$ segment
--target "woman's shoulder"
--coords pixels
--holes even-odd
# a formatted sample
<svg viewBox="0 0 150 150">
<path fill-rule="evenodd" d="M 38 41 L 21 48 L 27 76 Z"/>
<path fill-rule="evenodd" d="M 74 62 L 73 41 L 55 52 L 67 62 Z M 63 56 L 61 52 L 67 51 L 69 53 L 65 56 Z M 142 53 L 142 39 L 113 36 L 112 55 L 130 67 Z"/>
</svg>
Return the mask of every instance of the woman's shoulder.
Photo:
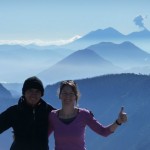
<svg viewBox="0 0 150 150">
<path fill-rule="evenodd" d="M 89 110 L 85 108 L 78 108 L 80 112 L 88 112 Z"/>
<path fill-rule="evenodd" d="M 94 116 L 92 112 L 88 109 L 84 108 L 79 108 L 79 115 L 84 121 L 88 121 L 92 119 Z"/>
<path fill-rule="evenodd" d="M 84 108 L 83 108 L 79 108 L 79 112 L 83 114 L 87 114 L 88 115 L 93 113 L 88 109 Z"/>
<path fill-rule="evenodd" d="M 84 115 L 86 117 L 94 117 L 94 116 L 91 110 L 84 108 L 79 108 L 79 110 L 80 114 Z"/>
</svg>

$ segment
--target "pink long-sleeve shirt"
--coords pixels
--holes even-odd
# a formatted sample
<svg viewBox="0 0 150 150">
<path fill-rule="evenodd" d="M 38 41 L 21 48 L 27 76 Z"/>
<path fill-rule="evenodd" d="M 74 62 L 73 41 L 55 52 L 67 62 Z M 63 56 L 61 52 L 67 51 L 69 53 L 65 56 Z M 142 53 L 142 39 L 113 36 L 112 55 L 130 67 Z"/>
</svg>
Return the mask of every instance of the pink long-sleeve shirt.
<svg viewBox="0 0 150 150">
<path fill-rule="evenodd" d="M 50 122 L 49 135 L 50 135 L 52 131 L 54 131 L 55 145 L 55 150 L 86 150 L 85 143 L 85 131 L 86 125 L 88 126 L 94 131 L 99 134 L 103 136 L 107 136 L 111 134 L 112 133 L 109 128 L 109 124 L 108 126 L 104 126 L 97 121 L 94 117 L 91 112 L 85 109 L 82 109 L 80 107 L 78 113 L 76 117 L 71 123 L 67 124 L 64 123 L 59 119 L 58 114 L 58 110 L 56 110 L 52 111 L 49 115 L 49 124 Z"/>
</svg>

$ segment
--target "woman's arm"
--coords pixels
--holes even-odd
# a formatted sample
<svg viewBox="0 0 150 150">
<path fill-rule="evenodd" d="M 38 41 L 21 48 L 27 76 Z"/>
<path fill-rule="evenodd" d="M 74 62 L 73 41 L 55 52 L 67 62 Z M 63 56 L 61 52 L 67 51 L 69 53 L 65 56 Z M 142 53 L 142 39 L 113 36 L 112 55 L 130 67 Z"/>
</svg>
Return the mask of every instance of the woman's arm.
<svg viewBox="0 0 150 150">
<path fill-rule="evenodd" d="M 87 125 L 94 131 L 99 134 L 106 137 L 107 136 L 114 132 L 117 128 L 117 127 L 123 123 L 125 123 L 127 120 L 127 116 L 125 112 L 123 112 L 123 109 L 125 108 L 122 107 L 117 120 L 113 123 L 107 126 L 104 126 L 97 121 L 94 117 L 95 116 L 90 115 L 89 114 L 87 118 L 88 122 L 87 120 Z"/>
</svg>

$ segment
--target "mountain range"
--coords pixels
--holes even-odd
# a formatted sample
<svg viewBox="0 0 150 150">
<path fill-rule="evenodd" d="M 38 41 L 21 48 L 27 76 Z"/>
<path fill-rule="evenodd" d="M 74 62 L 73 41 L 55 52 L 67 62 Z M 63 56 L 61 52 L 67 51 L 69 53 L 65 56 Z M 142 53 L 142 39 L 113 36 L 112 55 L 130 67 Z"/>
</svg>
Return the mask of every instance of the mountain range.
<svg viewBox="0 0 150 150">
<path fill-rule="evenodd" d="M 120 69 L 119 67 L 114 65 L 110 62 L 107 60 L 106 60 L 97 54 L 93 51 L 89 49 L 83 49 L 85 50 L 80 50 L 75 52 L 71 54 L 67 57 L 57 63 L 48 69 L 44 71 L 37 75 L 43 82 L 48 83 L 52 83 L 57 82 L 61 80 L 72 79 L 77 79 L 81 78 L 90 77 L 96 76 L 102 74 L 106 74 L 120 71 Z"/>
<path fill-rule="evenodd" d="M 135 42 L 140 41 L 146 40 L 150 38 L 150 31 L 146 29 L 138 32 L 134 32 L 127 35 L 124 35 L 116 30 L 110 27 L 103 30 L 99 29 L 91 32 L 82 37 L 83 38 L 78 39 L 71 43 L 64 46 L 66 48 L 75 49 L 75 52 L 58 62 L 54 65 L 42 71 L 37 75 L 45 82 L 51 82 L 53 83 L 67 78 L 74 79 L 82 78 L 100 75 L 104 74 L 124 72 L 137 73 L 141 73 L 145 74 L 150 73 L 149 67 L 150 63 L 150 54 L 144 50 L 132 43 L 131 41 Z M 100 60 L 99 63 L 95 63 L 94 58 L 96 61 L 98 56 L 93 54 L 89 54 L 91 50 L 99 55 L 99 60 L 102 59 L 109 62 L 109 68 L 107 64 L 102 62 L 100 66 Z M 84 55 L 82 54 L 84 50 Z"/>
<path fill-rule="evenodd" d="M 121 33 L 115 29 L 111 27 L 109 27 L 105 29 L 99 29 L 88 33 L 80 38 L 76 40 L 71 43 L 67 44 L 64 46 L 65 48 L 74 49 L 83 49 L 91 45 L 96 44 L 100 42 L 107 42 L 120 43 L 125 41 L 129 41 L 139 46 L 140 44 L 141 46 L 140 42 L 146 41 L 147 43 L 149 38 L 150 40 L 150 31 L 147 29 L 146 28 L 143 30 L 135 32 L 133 32 L 127 35 L 125 35 Z M 149 50 L 150 52 L 150 49 Z"/>
<path fill-rule="evenodd" d="M 4 101 L 10 99 L 12 99 L 12 95 L 11 95 L 10 91 L 8 91 L 1 83 L 0 86 L 0 91 L 1 95 L 0 93 L 0 99 Z"/>
<path fill-rule="evenodd" d="M 139 48 L 130 42 L 126 41 L 125 42 L 118 44 L 117 44 L 110 42 L 101 42 L 97 44 L 93 45 L 90 46 L 85 49 L 76 51 L 60 61 L 37 75 L 38 77 L 42 79 L 43 82 L 48 83 L 52 83 L 67 79 L 77 79 L 81 78 L 92 77 L 100 75 L 115 73 L 127 72 L 134 73 L 135 69 L 132 68 L 137 68 L 141 67 L 144 68 L 138 71 L 138 68 L 135 73 L 145 73 L 147 68 L 147 67 L 144 66 L 149 66 L 150 62 L 150 54 Z"/>
<path fill-rule="evenodd" d="M 150 36 L 149 30 L 145 29 L 141 31 L 134 32 L 127 35 L 125 35 L 110 27 L 105 29 L 99 29 L 95 31 L 90 32 L 80 38 L 69 44 L 58 46 L 53 45 L 47 46 L 39 46 L 31 44 L 29 45 L 0 45 L 0 66 L 2 69 L 0 76 L 1 82 L 12 82 L 10 83 L 22 82 L 26 78 L 33 75 L 37 75 L 41 74 L 52 67 L 52 68 L 59 63 L 68 56 L 73 53 L 77 51 L 87 49 L 92 50 L 98 54 L 102 58 L 98 58 L 109 62 L 112 66 L 118 67 L 122 70 L 126 69 L 126 71 L 132 72 L 132 68 L 136 68 L 140 67 L 141 73 L 145 73 L 148 71 L 144 69 L 149 68 L 149 58 L 148 54 L 149 53 L 145 54 L 147 49 L 143 49 L 137 45 L 148 45 L 148 40 Z M 112 70 L 103 72 L 103 74 L 108 73 Z M 105 54 L 103 57 L 104 51 L 107 52 L 107 57 Z M 106 45 L 105 46 L 102 51 L 102 45 Z M 82 77 L 78 74 L 78 78 Z M 109 55 L 113 55 L 110 58 Z M 100 68 L 106 68 L 102 67 L 102 64 Z M 102 70 L 101 70 L 99 75 L 101 74 Z M 89 74 L 94 74 L 95 70 L 94 72 Z M 11 73 L 11 76 L 7 75 Z M 86 77 L 91 75 L 83 76 Z M 17 79 L 16 77 L 17 74 Z"/>
<path fill-rule="evenodd" d="M 24 46 L 18 45 L 0 45 L 0 68 L 2 68 L 2 70 L 0 73 L 0 82 L 7 82 L 14 83 L 19 82 L 19 83 L 23 81 L 22 79 L 26 78 L 26 77 L 34 75 L 51 66 L 62 59 L 68 55 L 72 53 L 72 50 L 65 49 L 61 48 L 45 49 L 44 48 L 41 50 L 33 48 L 29 48 Z M 9 75 L 10 73 L 11 75 L 11 76 Z M 16 77 L 17 74 L 17 79 Z"/>
<path fill-rule="evenodd" d="M 118 44 L 117 44 L 110 42 L 103 42 L 93 45 L 89 46 L 88 48 L 92 50 L 104 58 L 110 61 L 114 64 L 118 65 L 124 69 L 134 67 L 140 66 L 138 67 L 150 65 L 150 54 L 148 53 L 136 46 L 132 43 L 128 41 L 125 41 L 125 42 Z"/>
<path fill-rule="evenodd" d="M 13 101 L 14 99 L 10 91 L 7 89 L 1 84 L 0 85 L 0 110 L 1 110 L 9 106 L 10 104 L 11 106 L 14 102 Z"/>
</svg>

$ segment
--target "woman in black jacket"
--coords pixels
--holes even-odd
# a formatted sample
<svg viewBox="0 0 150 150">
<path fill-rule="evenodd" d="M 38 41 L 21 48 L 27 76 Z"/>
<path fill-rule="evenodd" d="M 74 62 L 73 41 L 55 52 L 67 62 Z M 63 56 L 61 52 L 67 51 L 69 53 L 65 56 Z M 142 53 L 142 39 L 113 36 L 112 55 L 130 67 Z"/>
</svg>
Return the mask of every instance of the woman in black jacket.
<svg viewBox="0 0 150 150">
<path fill-rule="evenodd" d="M 41 97 L 43 96 L 44 92 L 43 84 L 42 83 L 40 79 L 34 76 L 27 79 L 25 81 L 23 85 L 22 91 L 22 95 L 19 100 L 17 105 L 12 106 L 10 107 L 2 113 L 0 115 L 0 134 L 11 127 L 13 128 L 14 136 L 14 140 L 11 146 L 10 150 L 48 150 L 48 115 L 50 111 L 54 109 L 51 105 L 47 104 Z"/>
</svg>

